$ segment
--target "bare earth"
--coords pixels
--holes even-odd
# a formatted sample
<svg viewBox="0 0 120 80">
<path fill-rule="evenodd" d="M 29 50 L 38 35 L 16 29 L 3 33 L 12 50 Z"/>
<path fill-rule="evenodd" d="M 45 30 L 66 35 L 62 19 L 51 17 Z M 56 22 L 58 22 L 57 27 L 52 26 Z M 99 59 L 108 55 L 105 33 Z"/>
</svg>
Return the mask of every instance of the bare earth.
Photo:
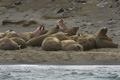
<svg viewBox="0 0 120 80">
<path fill-rule="evenodd" d="M 60 16 L 58 14 L 52 13 L 55 11 L 53 10 L 60 7 L 67 9 L 74 7 L 74 9 L 78 9 L 76 10 L 70 11 L 66 13 L 68 17 L 63 19 L 67 26 L 69 27 L 76 26 L 80 26 L 80 28 L 78 32 L 83 33 L 81 32 L 95 33 L 99 29 L 102 27 L 108 27 L 109 29 L 109 33 L 108 33 L 112 38 L 114 42 L 120 45 L 120 39 L 120 35 L 114 35 L 115 32 L 120 31 L 120 14 L 119 16 L 120 13 L 119 8 L 120 10 L 120 6 L 116 7 L 112 2 L 114 0 L 105 0 L 109 3 L 108 4 L 113 6 L 112 8 L 104 7 L 99 7 L 95 5 L 98 3 L 97 0 L 88 0 L 86 4 L 77 3 L 73 4 L 72 2 L 66 2 L 69 0 L 56 0 L 55 2 L 51 2 L 51 0 L 18 0 L 22 2 L 22 4 L 20 5 L 13 5 L 16 0 L 2 0 L 2 2 L 0 2 L 0 32 L 4 32 L 9 29 L 12 29 L 19 33 L 20 32 L 31 31 L 35 30 L 38 26 L 38 25 L 32 25 L 28 27 L 24 27 L 21 25 L 7 25 L 3 26 L 1 22 L 5 19 L 9 19 L 18 21 L 21 20 L 31 20 L 31 19 L 36 21 L 40 24 L 39 25 L 44 24 L 46 28 L 51 29 L 49 28 L 54 27 L 55 24 L 56 26 L 56 20 L 57 22 L 58 18 L 54 17 L 54 19 L 48 19 L 42 18 L 42 16 L 47 15 L 51 16 L 52 15 Z M 7 50 L 8 51 L 0 50 L 0 64 L 77 64 L 77 65 L 81 64 L 85 65 L 89 64 L 93 65 L 91 64 L 120 64 L 120 46 L 116 49 L 112 48 L 111 50 L 110 48 L 102 49 L 95 49 L 88 51 L 79 52 L 75 51 L 44 51 L 39 47 L 28 47 L 25 49 L 11 51 Z M 114 22 L 109 24 L 108 23 L 110 19 L 114 20 Z"/>
</svg>

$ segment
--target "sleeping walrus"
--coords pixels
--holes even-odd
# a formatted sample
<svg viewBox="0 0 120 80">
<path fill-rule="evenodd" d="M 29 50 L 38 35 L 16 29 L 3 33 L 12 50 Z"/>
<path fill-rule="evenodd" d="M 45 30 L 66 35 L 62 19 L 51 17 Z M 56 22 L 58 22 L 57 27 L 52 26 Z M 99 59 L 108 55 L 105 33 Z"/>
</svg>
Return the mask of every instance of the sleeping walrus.
<svg viewBox="0 0 120 80">
<path fill-rule="evenodd" d="M 20 49 L 20 46 L 15 42 L 9 38 L 3 38 L 1 39 L 0 40 L 0 49 L 7 50 L 16 50 Z"/>
<path fill-rule="evenodd" d="M 81 45 L 75 41 L 73 40 L 64 40 L 62 41 L 61 42 L 62 46 L 62 50 L 67 51 L 82 51 L 83 49 L 82 45 Z"/>
<path fill-rule="evenodd" d="M 46 51 L 57 51 L 61 49 L 61 44 L 60 40 L 54 37 L 48 37 L 45 39 L 44 40 L 42 43 L 42 49 Z"/>
<path fill-rule="evenodd" d="M 19 45 L 20 45 L 20 49 L 26 48 L 27 46 L 25 41 L 21 38 L 17 37 L 12 37 L 14 38 L 9 38 L 14 41 Z"/>
</svg>

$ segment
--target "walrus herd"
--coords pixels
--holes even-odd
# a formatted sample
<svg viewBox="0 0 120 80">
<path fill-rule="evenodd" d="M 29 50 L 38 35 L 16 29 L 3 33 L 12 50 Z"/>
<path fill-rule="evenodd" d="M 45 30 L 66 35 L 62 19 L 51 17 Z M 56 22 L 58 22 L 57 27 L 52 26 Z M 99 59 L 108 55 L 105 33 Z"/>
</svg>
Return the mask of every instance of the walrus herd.
<svg viewBox="0 0 120 80">
<path fill-rule="evenodd" d="M 26 48 L 28 46 L 37 47 L 41 47 L 43 50 L 48 51 L 56 51 L 60 50 L 67 51 L 83 51 L 92 49 L 97 48 L 117 48 L 118 46 L 118 44 L 115 44 L 109 36 L 107 35 L 108 29 L 109 28 L 105 27 L 102 28 L 94 34 L 81 33 L 77 33 L 77 32 L 79 29 L 80 28 L 76 26 L 76 27 L 67 28 L 67 27 L 64 23 L 62 19 L 60 19 L 57 23 L 57 25 L 49 30 L 45 29 L 45 27 L 43 25 L 39 27 L 34 31 L 32 32 L 28 32 L 16 33 L 15 31 L 11 30 L 9 30 L 3 33 L 0 33 L 0 49 L 7 50 L 17 50 Z M 3 24 L 5 24 L 4 22 Z"/>
</svg>

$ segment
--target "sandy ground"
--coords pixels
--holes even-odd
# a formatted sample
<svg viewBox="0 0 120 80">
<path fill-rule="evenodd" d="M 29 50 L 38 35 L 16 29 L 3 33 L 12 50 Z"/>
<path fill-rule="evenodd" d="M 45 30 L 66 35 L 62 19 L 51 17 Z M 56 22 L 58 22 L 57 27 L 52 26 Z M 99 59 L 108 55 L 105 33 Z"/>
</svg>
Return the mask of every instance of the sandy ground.
<svg viewBox="0 0 120 80">
<path fill-rule="evenodd" d="M 63 8 L 68 9 L 72 7 L 73 7 L 78 10 L 73 10 L 66 13 L 69 17 L 64 19 L 63 19 L 67 26 L 69 27 L 76 26 L 80 26 L 80 28 L 78 32 L 83 33 L 81 32 L 93 33 L 97 32 L 97 30 L 104 26 L 109 28 L 109 33 L 108 33 L 112 38 L 114 42 L 120 45 L 120 39 L 120 35 L 115 36 L 114 33 L 118 31 L 120 31 L 120 26 L 119 28 L 120 22 L 119 23 L 120 18 L 119 11 L 120 7 L 118 6 L 119 7 L 114 6 L 114 3 L 112 3 L 112 0 L 105 0 L 109 3 L 108 4 L 113 6 L 112 8 L 104 7 L 99 7 L 95 5 L 100 2 L 96 2 L 98 1 L 96 0 L 88 0 L 86 4 L 67 2 L 67 0 L 57 0 L 54 2 L 49 1 L 51 0 L 45 0 L 41 2 L 41 0 L 18 0 L 22 2 L 22 4 L 20 5 L 13 5 L 16 0 L 2 0 L 2 2 L 0 2 L 0 32 L 4 32 L 9 29 L 12 29 L 19 33 L 20 32 L 31 31 L 35 30 L 38 26 L 38 25 L 32 25 L 28 27 L 24 27 L 21 25 L 8 25 L 4 26 L 2 25 L 2 21 L 5 19 L 9 19 L 18 21 L 21 20 L 29 20 L 31 19 L 36 21 L 40 24 L 39 25 L 44 24 L 47 29 L 48 27 L 48 29 L 55 26 L 58 19 L 45 19 L 41 17 L 44 15 L 52 14 L 55 15 L 57 14 L 53 14 L 54 10 L 57 8 Z M 120 64 L 120 46 L 116 49 L 95 49 L 88 51 L 81 52 L 71 51 L 60 51 L 54 52 L 56 51 L 42 51 L 40 47 L 34 47 L 36 48 L 30 47 L 29 47 L 25 49 L 12 51 L 8 51 L 0 50 L 0 64 L 85 64 Z M 112 20 L 110 19 L 114 20 L 112 23 L 108 24 L 109 20 Z"/>
</svg>

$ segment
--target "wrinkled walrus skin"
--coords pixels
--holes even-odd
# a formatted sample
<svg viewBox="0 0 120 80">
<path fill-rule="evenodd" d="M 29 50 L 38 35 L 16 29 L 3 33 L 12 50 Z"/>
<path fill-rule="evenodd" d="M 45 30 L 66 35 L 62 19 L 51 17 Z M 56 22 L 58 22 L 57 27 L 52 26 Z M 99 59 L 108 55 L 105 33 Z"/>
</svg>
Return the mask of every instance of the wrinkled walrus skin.
<svg viewBox="0 0 120 80">
<path fill-rule="evenodd" d="M 82 51 L 83 49 L 82 45 L 81 45 L 75 41 L 73 40 L 64 40 L 62 41 L 61 42 L 62 46 L 62 50 L 67 51 Z"/>
<path fill-rule="evenodd" d="M 28 41 L 27 40 L 27 45 L 30 46 L 41 46 L 44 39 L 50 35 L 58 32 L 59 28 L 58 24 L 55 28 L 53 28 L 50 30 L 45 34 L 38 37 L 33 38 Z"/>
<path fill-rule="evenodd" d="M 118 48 L 118 44 L 113 43 L 112 39 L 107 35 L 108 28 L 104 27 L 100 29 L 95 35 L 95 39 L 97 48 Z"/>
<path fill-rule="evenodd" d="M 63 32 L 58 32 L 49 36 L 51 37 L 55 37 L 59 39 L 60 41 L 65 40 L 69 40 L 70 38 L 71 37 L 67 36 L 67 34 Z"/>
<path fill-rule="evenodd" d="M 3 38 L 1 39 L 0 40 L 0 49 L 7 50 L 16 50 L 20 49 L 19 45 L 15 42 L 9 38 Z"/>
<path fill-rule="evenodd" d="M 9 38 L 14 41 L 19 45 L 20 45 L 20 49 L 23 49 L 27 47 L 26 43 L 22 38 L 16 37 L 12 37 L 14 38 Z"/>
<path fill-rule="evenodd" d="M 46 51 L 56 51 L 61 50 L 61 41 L 58 39 L 54 37 L 48 37 L 45 39 L 44 40 L 42 43 L 42 49 Z"/>
</svg>

